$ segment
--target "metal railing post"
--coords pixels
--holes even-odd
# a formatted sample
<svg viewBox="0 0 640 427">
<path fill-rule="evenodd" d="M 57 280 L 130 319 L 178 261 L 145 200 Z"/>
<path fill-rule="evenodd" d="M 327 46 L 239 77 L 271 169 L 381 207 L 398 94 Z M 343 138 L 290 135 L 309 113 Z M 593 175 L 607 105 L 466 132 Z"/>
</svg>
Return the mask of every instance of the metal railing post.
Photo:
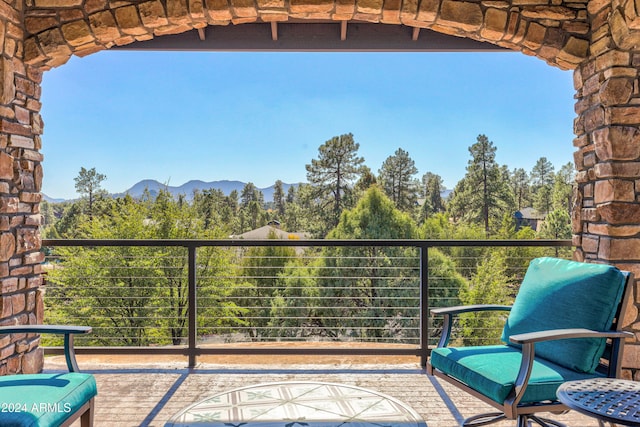
<svg viewBox="0 0 640 427">
<path fill-rule="evenodd" d="M 188 245 L 188 302 L 189 306 L 188 311 L 188 366 L 191 368 L 195 367 L 196 363 L 196 348 L 197 341 L 196 337 L 197 323 L 196 282 L 196 245 Z"/>
<path fill-rule="evenodd" d="M 420 331 L 420 342 L 421 366 L 426 367 L 429 350 L 428 351 L 429 333 L 429 300 L 428 296 L 429 292 L 428 257 L 428 245 L 421 245 L 420 248 L 420 322 L 421 326 Z"/>
</svg>

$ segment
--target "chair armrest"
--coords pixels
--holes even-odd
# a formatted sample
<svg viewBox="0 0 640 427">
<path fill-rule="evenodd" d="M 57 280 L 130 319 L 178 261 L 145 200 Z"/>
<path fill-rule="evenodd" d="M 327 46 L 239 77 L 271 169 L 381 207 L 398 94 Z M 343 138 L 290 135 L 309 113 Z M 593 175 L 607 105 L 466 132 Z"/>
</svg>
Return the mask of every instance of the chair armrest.
<svg viewBox="0 0 640 427">
<path fill-rule="evenodd" d="M 443 323 L 443 328 L 441 337 L 437 346 L 439 348 L 447 346 L 450 339 L 453 322 L 453 317 L 457 315 L 470 312 L 491 311 L 511 311 L 511 306 L 487 304 L 481 304 L 479 305 L 455 306 L 449 307 L 435 308 L 430 310 L 432 315 L 440 315 L 444 316 Z"/>
<path fill-rule="evenodd" d="M 580 328 L 575 328 L 571 329 L 561 329 L 540 331 L 513 335 L 508 338 L 512 343 L 522 345 L 522 360 L 518 375 L 515 382 L 515 395 L 511 401 L 511 405 L 517 405 L 523 396 L 526 389 L 533 365 L 535 357 L 535 344 L 539 342 L 549 341 L 563 339 L 590 338 L 611 338 L 619 342 L 626 338 L 635 338 L 634 334 L 624 331 L 597 331 Z"/>
<path fill-rule="evenodd" d="M 64 350 L 67 366 L 70 372 L 80 372 L 77 364 L 73 342 L 74 338 L 74 334 L 82 334 L 91 332 L 93 328 L 86 326 L 45 325 L 16 325 L 14 326 L 4 326 L 0 327 L 0 335 L 7 334 L 35 333 L 40 334 L 46 333 L 64 335 Z"/>
<path fill-rule="evenodd" d="M 509 340 L 513 343 L 518 344 L 523 344 L 532 343 L 562 339 L 585 338 L 633 338 L 635 334 L 625 331 L 609 331 L 605 332 L 589 330 L 589 329 L 576 328 L 574 329 L 563 329 L 540 331 L 509 336 Z"/>
<path fill-rule="evenodd" d="M 486 311 L 511 311 L 511 306 L 500 305 L 484 304 L 480 304 L 478 305 L 455 306 L 449 307 L 435 308 L 430 310 L 432 315 L 455 315 L 463 313 L 471 312 Z"/>
</svg>

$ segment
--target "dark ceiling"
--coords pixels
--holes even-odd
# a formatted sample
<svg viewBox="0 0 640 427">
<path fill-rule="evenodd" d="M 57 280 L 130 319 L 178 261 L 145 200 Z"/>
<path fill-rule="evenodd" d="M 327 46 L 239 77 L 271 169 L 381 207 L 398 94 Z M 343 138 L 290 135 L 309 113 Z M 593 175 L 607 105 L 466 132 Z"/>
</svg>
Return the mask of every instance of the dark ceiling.
<svg viewBox="0 0 640 427">
<path fill-rule="evenodd" d="M 260 23 L 220 26 L 212 26 L 175 35 L 166 35 L 142 42 L 137 42 L 115 48 L 133 50 L 225 51 L 320 51 L 382 52 L 386 51 L 401 52 L 463 52 L 476 51 L 480 52 L 507 50 L 491 44 L 480 42 L 470 39 L 451 36 L 424 29 L 419 29 L 402 25 L 375 24 L 349 21 L 337 22 L 287 22 L 276 23 Z"/>
</svg>

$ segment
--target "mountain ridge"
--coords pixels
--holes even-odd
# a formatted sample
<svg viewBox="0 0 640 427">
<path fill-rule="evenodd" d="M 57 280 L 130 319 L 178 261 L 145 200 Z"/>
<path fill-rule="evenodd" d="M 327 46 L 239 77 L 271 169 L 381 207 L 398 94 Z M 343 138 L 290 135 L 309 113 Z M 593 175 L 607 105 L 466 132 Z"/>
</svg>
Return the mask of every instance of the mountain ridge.
<svg viewBox="0 0 640 427">
<path fill-rule="evenodd" d="M 128 194 L 132 197 L 137 198 L 141 197 L 147 189 L 153 198 L 162 190 L 166 190 L 175 197 L 183 194 L 189 200 L 193 200 L 193 195 L 195 190 L 202 191 L 211 189 L 220 190 L 227 196 L 235 189 L 239 194 L 247 183 L 235 180 L 219 180 L 207 182 L 200 180 L 190 180 L 178 186 L 172 186 L 167 184 L 163 184 L 156 180 L 152 179 L 143 179 L 132 186 L 123 192 L 117 193 L 110 193 L 110 197 L 122 197 Z M 272 202 L 275 184 L 268 187 L 256 188 L 263 193 L 265 202 Z M 59 203 L 72 200 L 68 199 L 53 198 L 43 193 L 43 199 L 51 203 Z M 293 184 L 283 183 L 283 191 L 286 193 L 291 186 L 298 186 L 299 183 Z"/>
</svg>

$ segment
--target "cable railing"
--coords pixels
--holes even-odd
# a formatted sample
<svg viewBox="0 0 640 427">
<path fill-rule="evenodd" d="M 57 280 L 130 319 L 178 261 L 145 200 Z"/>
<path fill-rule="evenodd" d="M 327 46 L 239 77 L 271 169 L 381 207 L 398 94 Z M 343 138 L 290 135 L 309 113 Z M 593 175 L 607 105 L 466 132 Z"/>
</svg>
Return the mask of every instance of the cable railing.
<svg viewBox="0 0 640 427">
<path fill-rule="evenodd" d="M 48 323 L 91 325 L 94 333 L 77 339 L 77 353 L 100 354 L 176 354 L 188 357 L 190 367 L 194 366 L 199 355 L 211 354 L 416 355 L 424 364 L 440 333 L 441 319 L 429 317 L 429 308 L 457 305 L 470 300 L 476 302 L 494 292 L 507 301 L 512 298 L 530 260 L 539 256 L 571 257 L 571 240 L 276 240 L 88 240 L 50 239 L 42 241 L 45 252 L 45 316 Z M 463 318 L 455 328 L 462 343 L 473 344 L 493 340 L 500 334 L 497 319 Z M 60 352 L 55 341 L 46 341 L 48 352 Z M 490 263 L 500 259 L 500 271 L 492 271 Z M 484 289 L 473 281 L 492 283 L 493 288 Z"/>
</svg>

